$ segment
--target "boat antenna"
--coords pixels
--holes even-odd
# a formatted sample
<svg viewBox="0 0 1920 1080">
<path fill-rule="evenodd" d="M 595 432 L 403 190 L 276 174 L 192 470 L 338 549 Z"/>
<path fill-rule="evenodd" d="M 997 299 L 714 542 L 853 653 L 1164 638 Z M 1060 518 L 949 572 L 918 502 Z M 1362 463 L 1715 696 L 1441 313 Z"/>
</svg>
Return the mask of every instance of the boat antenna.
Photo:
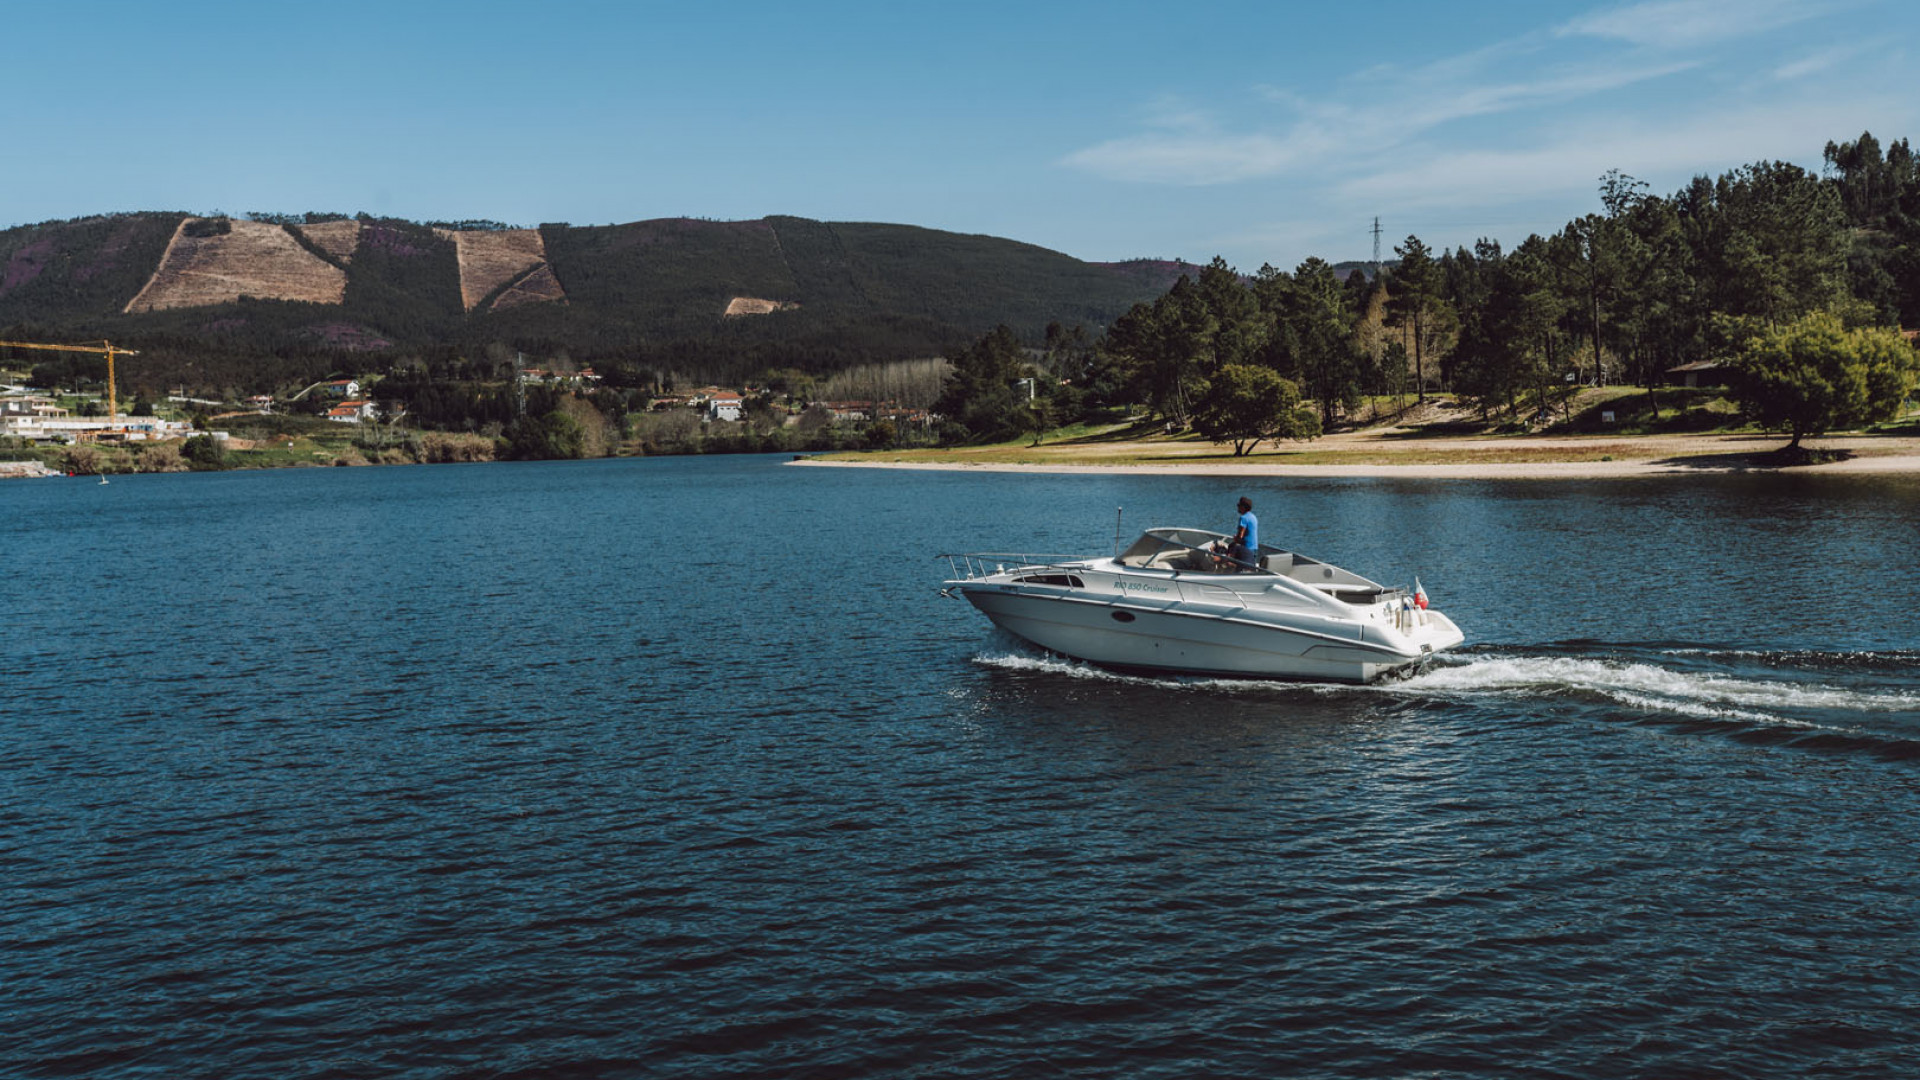
<svg viewBox="0 0 1920 1080">
<path fill-rule="evenodd" d="M 1113 548 L 1114 558 L 1118 559 L 1122 529 L 1123 507 L 1116 507 L 1116 524 Z"/>
</svg>

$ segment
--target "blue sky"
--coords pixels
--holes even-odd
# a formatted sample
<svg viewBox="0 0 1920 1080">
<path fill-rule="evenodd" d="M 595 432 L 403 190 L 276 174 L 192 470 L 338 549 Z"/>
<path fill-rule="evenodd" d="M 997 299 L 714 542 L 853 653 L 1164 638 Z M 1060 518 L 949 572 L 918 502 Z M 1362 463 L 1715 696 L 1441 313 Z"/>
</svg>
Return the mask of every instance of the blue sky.
<svg viewBox="0 0 1920 1080">
<path fill-rule="evenodd" d="M 1692 176 L 1777 157 L 1818 170 L 1827 139 L 1920 136 L 1920 95 L 1910 87 L 1920 7 L 1905 0 L 1656 0 L 1640 3 L 922 3 L 507 3 L 68 3 L 12 4 L 5 21 L 0 223 L 15 224 L 115 210 L 363 211 L 409 218 L 598 224 L 670 216 L 734 219 L 785 213 L 824 219 L 898 222 L 1020 239 L 1089 259 L 1223 256 L 1239 268 L 1368 257 L 1376 214 L 1389 247 L 1410 233 L 1447 247 L 1490 235 L 1510 245 L 1597 207 L 1597 177 L 1616 167 L 1668 194 Z"/>
</svg>

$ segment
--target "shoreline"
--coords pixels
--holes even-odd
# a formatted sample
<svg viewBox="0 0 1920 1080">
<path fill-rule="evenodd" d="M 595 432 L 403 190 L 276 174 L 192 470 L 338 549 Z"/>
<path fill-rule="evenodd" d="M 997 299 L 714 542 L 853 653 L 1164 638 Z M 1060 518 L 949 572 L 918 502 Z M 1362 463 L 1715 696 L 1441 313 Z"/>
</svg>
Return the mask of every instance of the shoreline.
<svg viewBox="0 0 1920 1080">
<path fill-rule="evenodd" d="M 1853 475 L 1920 474 L 1920 455 L 1853 459 L 1816 465 L 1773 467 L 1741 465 L 1690 465 L 1653 462 L 1549 462 L 1458 464 L 1360 465 L 1110 464 L 871 461 L 802 459 L 785 464 L 824 467 L 894 469 L 928 471 L 1021 472 L 1072 475 L 1123 474 L 1324 478 L 1520 480 L 1595 479 L 1747 474 L 1816 475 L 1844 474 Z"/>
<path fill-rule="evenodd" d="M 1833 436 L 1807 442 L 1808 449 L 1851 454 L 1839 460 L 1800 465 L 1773 465 L 1763 458 L 1784 444 L 1778 438 L 1741 435 L 1615 437 L 1599 439 L 1444 437 L 1389 443 L 1376 434 L 1329 438 L 1324 448 L 1374 459 L 1350 463 L 1228 459 L 1178 461 L 1182 449 L 1199 458 L 1200 448 L 1164 442 L 1028 448 L 1016 452 L 1028 460 L 942 460 L 874 452 L 869 458 L 850 456 L 807 456 L 787 463 L 822 467 L 879 468 L 937 471 L 1029 472 L 1068 475 L 1153 475 L 1402 479 L 1524 480 L 1608 479 L 1741 474 L 1804 475 L 1920 475 L 1920 438 L 1908 436 Z M 1156 457 L 1162 460 L 1074 461 L 1075 455 Z M 1530 460 L 1488 460 L 1483 455 L 1505 452 L 1528 456 Z M 1429 460 L 1457 450 L 1461 461 Z M 1392 462 L 1399 454 L 1412 460 Z"/>
</svg>

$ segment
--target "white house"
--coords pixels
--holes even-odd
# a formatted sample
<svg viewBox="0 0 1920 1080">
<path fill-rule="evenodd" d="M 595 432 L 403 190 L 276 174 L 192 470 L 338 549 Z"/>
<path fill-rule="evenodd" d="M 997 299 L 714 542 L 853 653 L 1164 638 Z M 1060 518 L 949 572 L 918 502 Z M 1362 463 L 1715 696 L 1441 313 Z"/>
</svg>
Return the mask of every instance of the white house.
<svg viewBox="0 0 1920 1080">
<path fill-rule="evenodd" d="M 741 397 L 726 395 L 716 395 L 708 400 L 708 420 L 738 421 L 742 415 L 743 405 Z"/>
<path fill-rule="evenodd" d="M 339 405 L 328 410 L 325 417 L 331 421 L 345 423 L 361 423 L 374 418 L 377 410 L 375 403 L 370 400 L 345 400 Z"/>
</svg>

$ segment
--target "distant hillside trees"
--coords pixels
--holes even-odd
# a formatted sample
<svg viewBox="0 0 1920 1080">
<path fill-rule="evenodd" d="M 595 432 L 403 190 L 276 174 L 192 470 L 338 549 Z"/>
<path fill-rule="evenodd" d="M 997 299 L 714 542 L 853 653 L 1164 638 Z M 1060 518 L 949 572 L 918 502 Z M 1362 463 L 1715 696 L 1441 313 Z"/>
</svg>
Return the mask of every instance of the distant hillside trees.
<svg viewBox="0 0 1920 1080">
<path fill-rule="evenodd" d="M 813 396 L 830 401 L 862 400 L 888 403 L 905 408 L 928 408 L 939 400 L 953 365 L 943 357 L 881 364 L 859 365 L 831 376 L 816 385 Z"/>
<path fill-rule="evenodd" d="M 1671 197 L 1650 195 L 1645 184 L 1614 171 L 1600 179 L 1601 212 L 1584 216 L 1550 237 L 1532 236 L 1508 254 L 1490 241 L 1439 256 L 1444 299 L 1458 315 L 1459 336 L 1445 366 L 1447 383 L 1486 410 L 1545 409 L 1553 387 L 1570 377 L 1589 382 L 1622 377 L 1651 389 L 1661 385 L 1669 369 L 1697 359 L 1730 360 L 1754 340 L 1817 312 L 1830 312 L 1848 326 L 1895 323 L 1908 303 L 1920 309 L 1920 247 L 1900 242 L 1902 198 L 1920 210 L 1910 154 L 1901 146 L 1898 165 L 1888 165 L 1868 135 L 1860 143 L 1829 145 L 1829 160 L 1842 174 L 1826 180 L 1788 163 L 1760 161 L 1715 178 L 1699 177 Z M 1389 292 L 1413 289 L 1404 266 L 1386 277 Z M 1914 259 L 1913 290 L 1901 284 L 1907 258 Z M 1871 226 L 1851 223 L 1878 213 Z"/>
<path fill-rule="evenodd" d="M 1026 421 L 1020 410 L 1025 397 L 1015 398 L 1014 383 L 1023 377 L 1025 359 L 1018 340 L 1010 328 L 1002 325 L 951 357 L 952 371 L 934 408 L 950 424 L 946 441 L 988 441 L 1009 438 L 1026 429 Z"/>
<path fill-rule="evenodd" d="M 107 337 L 140 353 L 117 373 L 126 390 L 184 386 L 199 394 L 289 393 L 330 372 L 395 373 L 417 423 L 471 432 L 550 413 L 558 402 L 522 406 L 505 385 L 518 353 L 539 367 L 594 366 L 608 389 L 639 393 L 668 378 L 690 385 L 775 381 L 790 395 L 936 406 L 946 439 L 1012 438 L 1057 423 L 1143 413 L 1177 430 L 1193 427 L 1223 369 L 1253 366 L 1295 384 L 1324 429 L 1440 388 L 1456 392 L 1485 413 L 1529 421 L 1563 406 L 1581 384 L 1625 380 L 1656 389 L 1676 365 L 1751 356 L 1750 344 L 1822 312 L 1846 329 L 1920 325 L 1920 165 L 1906 139 L 1885 143 L 1868 133 L 1825 145 L 1823 174 L 1771 160 L 1695 179 L 1666 196 L 1615 170 L 1601 177 L 1594 211 L 1509 246 L 1489 238 L 1448 252 L 1409 234 L 1380 273 L 1341 276 L 1320 259 L 1244 274 L 1223 262 L 1095 264 L 1013 241 L 900 226 L 772 218 L 741 222 L 665 219 L 602 227 L 540 226 L 547 260 L 567 299 L 467 313 L 454 245 L 435 229 L 503 229 L 484 219 L 425 224 L 361 215 L 352 256 L 329 253 L 301 230 L 343 215 L 254 212 L 348 274 L 341 305 L 252 298 L 203 307 L 126 314 L 187 215 L 179 212 L 104 215 L 0 230 L 0 319 L 10 340 L 75 341 Z M 703 427 L 698 445 L 768 446 L 784 437 L 763 414 L 738 431 Z M 100 376 L 80 358 L 35 369 L 35 381 L 94 385 Z M 723 315 L 741 297 L 797 305 L 743 318 Z M 232 219 L 217 211 L 192 223 L 195 233 L 232 228 Z M 617 429 L 629 399 L 593 408 Z M 902 443 L 919 436 L 912 424 L 896 425 Z"/>
<path fill-rule="evenodd" d="M 1186 427 L 1200 398 L 1205 394 L 1210 377 L 1224 365 L 1252 362 L 1273 336 L 1270 316 L 1236 273 L 1218 257 L 1194 279 L 1182 275 L 1167 293 L 1151 304 L 1137 304 L 1113 324 L 1095 352 L 1089 375 L 1103 398 L 1122 397 L 1145 406 L 1177 427 Z"/>
<path fill-rule="evenodd" d="M 1506 250 L 1495 240 L 1437 254 L 1416 234 L 1395 247 L 1400 259 L 1374 281 L 1357 274 L 1345 283 L 1320 259 L 1307 259 L 1291 274 L 1265 267 L 1248 279 L 1217 258 L 1154 300 L 1132 305 L 1074 362 L 1078 396 L 1069 409 L 1057 398 L 1025 414 L 1028 421 L 1081 419 L 1102 408 L 1142 408 L 1174 429 L 1196 426 L 1213 438 L 1234 428 L 1222 418 L 1271 390 L 1263 371 L 1296 386 L 1325 429 L 1354 414 L 1365 396 L 1453 389 L 1485 414 L 1545 415 L 1566 403 L 1578 385 L 1626 379 L 1655 391 L 1672 368 L 1697 360 L 1741 361 L 1743 402 L 1754 418 L 1802 434 L 1888 415 L 1911 390 L 1892 332 L 1868 328 L 1920 320 L 1920 168 L 1904 139 L 1887 150 L 1867 135 L 1828 147 L 1829 178 L 1783 162 L 1760 162 L 1694 181 L 1667 198 L 1617 170 L 1599 178 L 1600 209 Z M 967 438 L 1012 437 L 1009 389 L 1024 373 L 1014 358 L 1018 343 L 1003 335 L 962 353 L 938 406 Z"/>
<path fill-rule="evenodd" d="M 1556 274 L 1546 241 L 1535 235 L 1510 254 L 1503 254 L 1496 243 L 1482 241 L 1471 254 L 1462 252 L 1452 259 L 1452 268 L 1462 280 L 1453 285 L 1456 297 L 1478 297 L 1479 303 L 1466 305 L 1454 367 L 1455 390 L 1478 407 L 1483 416 L 1499 410 L 1519 412 L 1530 394 L 1532 412 L 1547 409 L 1550 389 L 1565 366 L 1566 339 L 1560 325 L 1574 307 L 1571 301 L 1554 288 Z"/>
</svg>

